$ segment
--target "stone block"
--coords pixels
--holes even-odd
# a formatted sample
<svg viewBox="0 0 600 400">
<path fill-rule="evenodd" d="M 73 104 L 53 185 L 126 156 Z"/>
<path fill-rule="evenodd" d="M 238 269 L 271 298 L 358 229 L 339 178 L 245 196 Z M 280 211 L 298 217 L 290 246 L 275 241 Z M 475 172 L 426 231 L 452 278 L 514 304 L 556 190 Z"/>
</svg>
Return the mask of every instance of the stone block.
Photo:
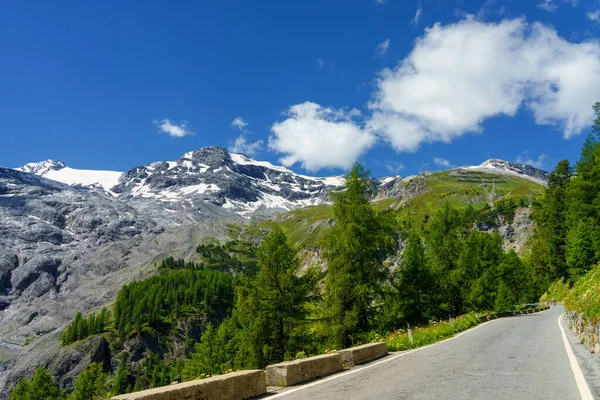
<svg viewBox="0 0 600 400">
<path fill-rule="evenodd" d="M 123 395 L 112 397 L 112 400 L 207 400 L 211 399 L 228 400 L 243 400 L 262 395 L 266 393 L 266 385 L 265 372 L 261 370 L 250 370 L 230 373 L 218 376 L 171 385 Z"/>
<path fill-rule="evenodd" d="M 359 365 L 385 356 L 388 354 L 387 344 L 384 342 L 378 342 L 359 346 L 338 351 L 342 357 L 342 363 L 344 368 L 351 368 L 355 365 Z"/>
<path fill-rule="evenodd" d="M 270 386 L 275 386 L 284 387 L 307 381 L 312 379 L 321 377 L 343 370 L 341 353 L 323 355 L 285 362 L 266 367 L 267 383 Z"/>
</svg>

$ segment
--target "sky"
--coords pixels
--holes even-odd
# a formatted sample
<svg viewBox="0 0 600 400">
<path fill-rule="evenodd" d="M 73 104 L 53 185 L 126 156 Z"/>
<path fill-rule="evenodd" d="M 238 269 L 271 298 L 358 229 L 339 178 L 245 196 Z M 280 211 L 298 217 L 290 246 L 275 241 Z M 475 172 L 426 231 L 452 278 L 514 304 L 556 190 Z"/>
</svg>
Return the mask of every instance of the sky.
<svg viewBox="0 0 600 400">
<path fill-rule="evenodd" d="M 420 0 L 176 1 L 5 1 L 0 7 L 0 136 L 0 165 L 16 168 L 28 162 L 55 159 L 73 168 L 123 171 L 156 161 L 179 159 L 183 153 L 214 144 L 311 175 L 336 175 L 346 172 L 356 160 L 364 163 L 374 176 L 409 175 L 423 171 L 478 164 L 491 157 L 531 164 L 551 171 L 562 158 L 575 162 L 594 118 L 592 105 L 600 99 L 600 4 L 599 0 Z"/>
</svg>

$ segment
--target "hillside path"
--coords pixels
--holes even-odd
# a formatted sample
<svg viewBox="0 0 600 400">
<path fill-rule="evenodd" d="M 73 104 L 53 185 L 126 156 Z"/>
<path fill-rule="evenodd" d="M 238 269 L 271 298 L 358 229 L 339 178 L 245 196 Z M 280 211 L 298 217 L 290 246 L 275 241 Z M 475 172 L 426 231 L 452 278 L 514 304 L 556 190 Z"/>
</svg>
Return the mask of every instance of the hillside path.
<svg viewBox="0 0 600 400">
<path fill-rule="evenodd" d="M 544 312 L 494 320 L 446 341 L 415 351 L 393 354 L 382 360 L 302 386 L 287 388 L 275 395 L 264 397 L 268 399 L 282 398 L 286 400 L 305 399 L 315 400 L 386 399 L 483 399 L 487 400 L 518 399 L 547 399 L 573 400 L 581 398 L 557 321 L 564 311 L 562 307 L 555 307 Z"/>
</svg>

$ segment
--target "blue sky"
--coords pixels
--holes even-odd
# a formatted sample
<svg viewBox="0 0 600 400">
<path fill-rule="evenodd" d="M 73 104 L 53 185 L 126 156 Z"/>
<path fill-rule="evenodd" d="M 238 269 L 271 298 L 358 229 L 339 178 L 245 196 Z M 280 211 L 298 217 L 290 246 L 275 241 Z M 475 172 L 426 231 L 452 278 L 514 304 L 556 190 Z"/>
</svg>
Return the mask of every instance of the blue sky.
<svg viewBox="0 0 600 400">
<path fill-rule="evenodd" d="M 175 160 L 185 152 L 213 144 L 247 152 L 257 159 L 286 164 L 296 171 L 317 175 L 340 174 L 357 158 L 366 164 L 375 176 L 413 174 L 423 167 L 438 169 L 450 165 L 478 164 L 490 157 L 527 161 L 550 170 L 561 159 L 577 160 L 582 141 L 590 130 L 592 103 L 600 99 L 600 14 L 598 1 L 550 0 L 477 1 L 457 0 L 424 0 L 417 2 L 394 0 L 287 1 L 230 1 L 198 2 L 118 1 L 58 2 L 8 1 L 0 9 L 0 46 L 3 56 L 0 71 L 0 118 L 3 122 L 0 165 L 12 167 L 46 159 L 62 160 L 72 168 L 122 170 L 159 160 Z"/>
</svg>

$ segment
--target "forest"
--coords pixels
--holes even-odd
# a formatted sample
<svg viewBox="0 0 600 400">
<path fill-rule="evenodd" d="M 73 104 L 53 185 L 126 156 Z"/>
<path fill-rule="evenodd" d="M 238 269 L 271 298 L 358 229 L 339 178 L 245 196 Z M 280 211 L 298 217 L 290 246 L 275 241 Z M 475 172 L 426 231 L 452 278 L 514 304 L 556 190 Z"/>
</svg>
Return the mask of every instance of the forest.
<svg viewBox="0 0 600 400">
<path fill-rule="evenodd" d="M 107 393 L 119 394 L 242 369 L 261 368 L 281 361 L 304 357 L 367 342 L 376 337 L 386 337 L 405 325 L 425 326 L 451 317 L 456 318 L 473 312 L 508 311 L 523 303 L 535 302 L 557 280 L 574 284 L 600 260 L 600 103 L 596 103 L 593 134 L 587 138 L 578 162 L 572 167 L 567 160 L 560 161 L 550 175 L 547 189 L 530 204 L 499 201 L 477 209 L 469 205 L 459 208 L 446 204 L 430 216 L 427 224 L 399 224 L 398 210 L 376 210 L 371 203 L 374 193 L 368 170 L 356 163 L 347 176 L 346 190 L 331 193 L 335 223 L 328 228 L 318 245 L 327 270 L 312 266 L 304 267 L 297 248 L 292 247 L 283 231 L 275 225 L 258 244 L 236 240 L 223 244 L 199 245 L 197 252 L 202 262 L 196 263 L 168 258 L 159 265 L 155 276 L 125 285 L 119 292 L 112 308 L 86 317 L 79 313 L 61 336 L 65 346 L 99 333 L 108 339 L 115 363 L 110 370 L 94 363 L 77 379 L 73 393 L 68 395 L 58 387 L 47 370 L 40 368 L 30 380 L 24 378 L 10 396 L 10 400 L 29 399 L 35 391 L 45 390 L 55 398 L 103 398 Z M 520 255 L 513 250 L 504 250 L 501 234 L 478 231 L 477 224 L 494 219 L 512 220 L 517 207 L 532 207 L 535 232 L 530 242 L 530 251 Z M 132 345 L 140 342 L 152 344 L 141 349 Z"/>
</svg>

